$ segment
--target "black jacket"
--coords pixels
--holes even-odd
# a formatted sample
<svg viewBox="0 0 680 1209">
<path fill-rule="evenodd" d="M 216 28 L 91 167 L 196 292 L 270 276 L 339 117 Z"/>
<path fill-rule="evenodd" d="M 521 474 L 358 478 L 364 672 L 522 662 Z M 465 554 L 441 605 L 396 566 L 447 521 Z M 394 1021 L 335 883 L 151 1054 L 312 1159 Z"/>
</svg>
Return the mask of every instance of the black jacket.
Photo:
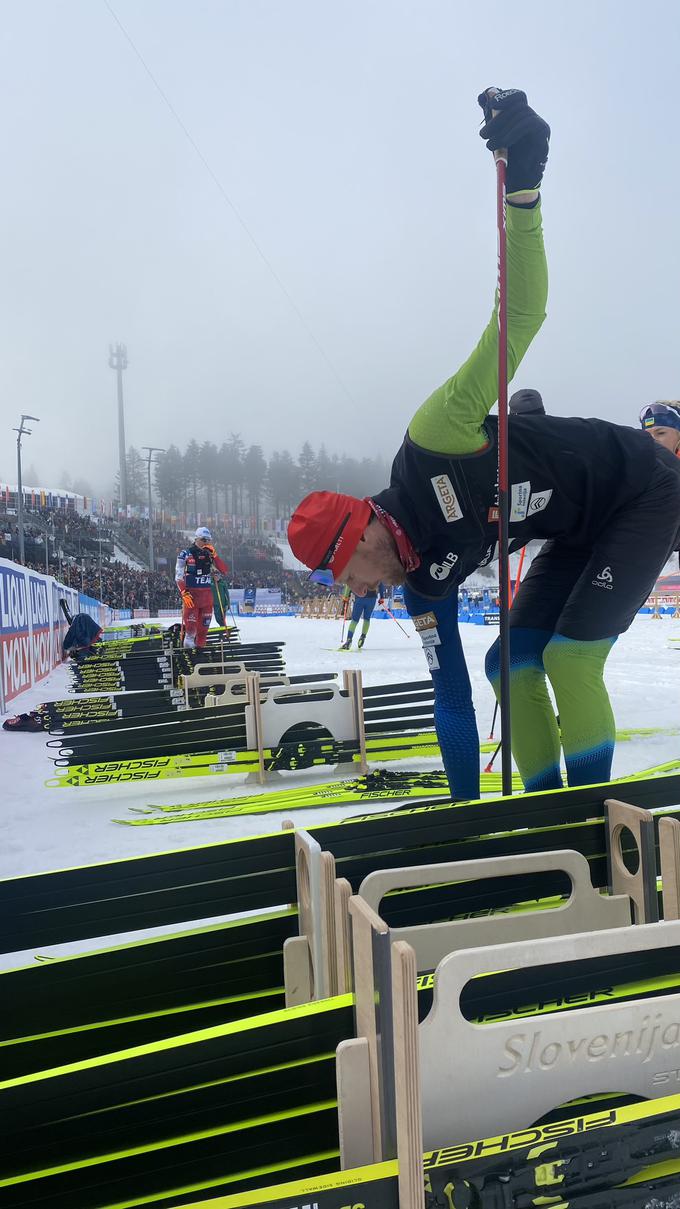
<svg viewBox="0 0 680 1209">
<path fill-rule="evenodd" d="M 564 418 L 540 415 L 514 415 L 509 426 L 510 514 L 510 550 L 516 550 L 534 538 L 553 538 L 572 546 L 588 546 L 606 527 L 613 515 L 646 488 L 658 456 L 675 464 L 672 455 L 654 444 L 647 433 L 596 419 Z M 455 457 L 430 452 L 415 445 L 407 435 L 393 463 L 390 487 L 373 498 L 400 523 L 421 557 L 421 566 L 407 577 L 407 583 L 417 593 L 437 600 L 451 592 L 476 569 L 487 564 L 496 555 L 498 534 L 498 486 L 497 417 L 488 417 L 485 423 L 489 446 L 476 454 Z"/>
</svg>

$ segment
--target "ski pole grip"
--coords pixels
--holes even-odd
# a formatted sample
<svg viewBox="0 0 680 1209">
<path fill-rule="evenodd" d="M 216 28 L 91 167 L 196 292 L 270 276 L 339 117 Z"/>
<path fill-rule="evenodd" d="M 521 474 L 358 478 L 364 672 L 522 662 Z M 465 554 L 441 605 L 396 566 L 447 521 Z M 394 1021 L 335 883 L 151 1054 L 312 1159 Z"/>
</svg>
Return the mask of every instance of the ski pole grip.
<svg viewBox="0 0 680 1209">
<path fill-rule="evenodd" d="M 493 152 L 495 162 L 497 163 L 501 161 L 508 165 L 508 153 L 507 148 L 500 148 Z M 496 96 L 499 90 L 493 87 L 486 90 L 487 96 L 491 99 Z M 496 117 L 499 111 L 491 109 L 491 118 Z"/>
</svg>

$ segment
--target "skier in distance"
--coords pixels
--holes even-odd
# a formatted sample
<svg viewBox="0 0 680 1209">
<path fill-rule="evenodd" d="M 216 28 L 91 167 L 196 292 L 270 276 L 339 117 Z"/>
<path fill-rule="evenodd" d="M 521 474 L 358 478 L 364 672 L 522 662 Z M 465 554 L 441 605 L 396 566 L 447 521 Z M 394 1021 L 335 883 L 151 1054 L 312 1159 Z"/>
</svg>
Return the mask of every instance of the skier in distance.
<svg viewBox="0 0 680 1209">
<path fill-rule="evenodd" d="M 182 598 L 182 625 L 184 633 L 184 648 L 202 647 L 206 646 L 208 630 L 213 613 L 212 575 L 227 575 L 229 568 L 216 553 L 212 544 L 212 535 L 207 527 L 199 527 L 196 531 L 193 542 L 189 547 L 178 554 L 175 571 L 175 579 Z"/>
</svg>

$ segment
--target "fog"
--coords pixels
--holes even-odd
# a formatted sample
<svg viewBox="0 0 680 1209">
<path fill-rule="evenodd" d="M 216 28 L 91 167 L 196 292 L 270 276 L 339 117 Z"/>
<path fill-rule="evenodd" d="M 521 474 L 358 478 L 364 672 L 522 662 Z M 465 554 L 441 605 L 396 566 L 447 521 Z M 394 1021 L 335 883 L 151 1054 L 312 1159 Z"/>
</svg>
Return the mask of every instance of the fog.
<svg viewBox="0 0 680 1209">
<path fill-rule="evenodd" d="M 495 187 L 492 161 L 478 136 L 477 93 L 488 84 L 523 87 L 553 131 L 543 204 L 551 283 L 547 322 L 518 372 L 514 385 L 537 386 L 551 411 L 635 422 L 642 402 L 680 395 L 676 293 L 680 274 L 676 132 L 680 13 L 676 3 L 574 0 L 568 5 L 476 4 L 434 0 L 125 0 L 3 0 L 0 69 L 3 98 L 0 327 L 0 481 L 16 482 L 13 427 L 25 411 L 41 418 L 24 442 L 24 461 L 45 484 L 56 485 L 64 472 L 110 494 L 117 466 L 116 377 L 108 365 L 109 343 L 124 342 L 130 362 L 124 376 L 128 443 L 136 446 L 226 440 L 232 431 L 265 450 L 325 442 L 330 452 L 393 456 L 414 409 L 468 355 L 490 314 L 495 276 Z"/>
</svg>

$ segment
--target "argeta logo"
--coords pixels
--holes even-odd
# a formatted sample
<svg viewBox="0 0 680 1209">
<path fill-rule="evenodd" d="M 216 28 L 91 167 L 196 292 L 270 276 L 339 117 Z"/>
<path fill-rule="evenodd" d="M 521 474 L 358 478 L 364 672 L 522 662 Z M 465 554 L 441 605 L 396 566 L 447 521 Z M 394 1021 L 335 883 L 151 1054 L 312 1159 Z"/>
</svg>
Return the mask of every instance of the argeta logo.
<svg viewBox="0 0 680 1209">
<path fill-rule="evenodd" d="M 458 555 L 451 552 L 449 552 L 445 557 L 441 564 L 434 563 L 430 565 L 430 574 L 432 578 L 438 581 L 443 581 L 448 577 L 452 569 L 458 561 Z"/>
<path fill-rule="evenodd" d="M 449 476 L 444 474 L 431 477 L 431 482 L 436 495 L 439 505 L 448 524 L 463 518 L 463 513 Z"/>
<path fill-rule="evenodd" d="M 594 586 L 608 590 L 613 590 L 613 577 L 610 566 L 605 566 L 592 582 L 593 586 Z"/>
</svg>

